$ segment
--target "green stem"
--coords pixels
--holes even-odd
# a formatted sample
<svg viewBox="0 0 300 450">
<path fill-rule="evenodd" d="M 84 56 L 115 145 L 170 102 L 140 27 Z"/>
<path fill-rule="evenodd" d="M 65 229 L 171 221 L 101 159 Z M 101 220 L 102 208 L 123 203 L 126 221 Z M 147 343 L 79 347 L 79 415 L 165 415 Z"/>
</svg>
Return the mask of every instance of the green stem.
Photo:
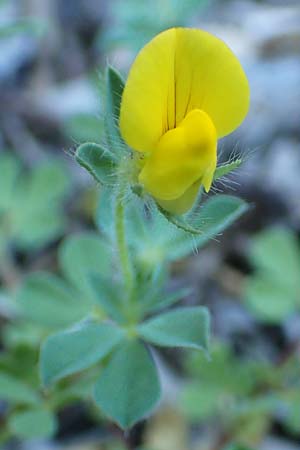
<svg viewBox="0 0 300 450">
<path fill-rule="evenodd" d="M 125 223 L 124 193 L 124 189 L 125 188 L 121 187 L 116 198 L 115 217 L 116 237 L 119 256 L 123 275 L 125 284 L 130 298 L 132 292 L 133 284 L 133 278 L 132 269 L 129 256 L 128 248 L 126 240 Z"/>
</svg>

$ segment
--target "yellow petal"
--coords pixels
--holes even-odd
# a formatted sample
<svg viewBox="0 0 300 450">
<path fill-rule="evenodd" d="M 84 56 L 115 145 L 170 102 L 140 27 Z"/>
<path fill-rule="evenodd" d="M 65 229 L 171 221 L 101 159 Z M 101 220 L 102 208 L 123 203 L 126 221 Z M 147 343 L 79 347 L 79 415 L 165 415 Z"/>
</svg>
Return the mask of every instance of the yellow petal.
<svg viewBox="0 0 300 450">
<path fill-rule="evenodd" d="M 162 135 L 168 130 L 167 125 L 168 121 L 167 114 L 168 96 L 174 95 L 174 59 L 175 41 L 176 33 L 175 29 L 171 29 L 166 32 L 159 34 L 143 48 L 137 56 L 130 70 L 123 93 L 122 98 L 120 112 L 120 128 L 122 136 L 129 146 L 136 150 L 146 152 L 151 151 Z"/>
<path fill-rule="evenodd" d="M 240 125 L 247 113 L 249 105 L 249 87 L 247 78 L 239 61 L 223 41 L 207 32 L 200 30 L 178 28 L 177 32 L 176 47 L 176 77 L 177 107 L 176 122 L 181 121 L 187 111 L 197 108 L 201 109 L 209 115 L 215 126 L 219 138 L 231 132 Z"/>
<path fill-rule="evenodd" d="M 197 197 L 198 191 L 203 181 L 199 180 L 186 190 L 182 196 L 174 200 L 156 200 L 159 205 L 165 210 L 171 213 L 180 215 L 186 213 L 193 205 Z"/>
<path fill-rule="evenodd" d="M 249 101 L 249 92 L 248 81 L 238 60 L 225 43 L 216 37 L 202 30 L 179 28 L 173 28 L 159 34 L 142 49 L 131 67 L 122 98 L 120 114 L 120 127 L 123 138 L 132 148 L 139 151 L 148 152 L 153 150 L 161 136 L 167 131 L 176 127 L 192 109 L 200 109 L 206 112 L 214 123 L 218 137 L 224 136 L 234 130 L 242 121 L 247 113 Z"/>
<path fill-rule="evenodd" d="M 178 126 L 178 127 L 165 133 L 154 150 L 149 155 L 142 170 L 139 175 L 139 180 L 144 186 L 146 190 L 159 200 L 172 200 L 177 199 L 183 195 L 196 181 L 201 180 L 204 185 L 206 190 L 209 190 L 216 165 L 216 131 L 214 126 L 208 115 L 204 112 L 199 110 L 192 110 Z"/>
</svg>

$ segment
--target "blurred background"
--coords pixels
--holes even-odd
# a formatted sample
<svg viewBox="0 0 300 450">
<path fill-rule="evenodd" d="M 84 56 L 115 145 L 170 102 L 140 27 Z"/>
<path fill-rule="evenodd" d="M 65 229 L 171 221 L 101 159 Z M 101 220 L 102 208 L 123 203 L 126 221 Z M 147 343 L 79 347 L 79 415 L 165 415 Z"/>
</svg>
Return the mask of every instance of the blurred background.
<svg viewBox="0 0 300 450">
<path fill-rule="evenodd" d="M 65 236 L 80 230 L 96 230 L 94 212 L 97 201 L 97 188 L 91 178 L 73 161 L 72 152 L 81 141 L 102 142 L 103 69 L 108 61 L 125 75 L 137 51 L 158 32 L 172 26 L 200 27 L 224 39 L 241 60 L 249 79 L 251 90 L 251 107 L 247 119 L 235 133 L 219 142 L 220 160 L 226 161 L 234 156 L 242 156 L 245 164 L 236 173 L 215 186 L 215 191 L 238 195 L 251 203 L 251 208 L 239 222 L 196 254 L 174 264 L 171 283 L 187 283 L 193 287 L 193 294 L 182 302 L 207 305 L 212 314 L 213 337 L 211 362 L 199 354 L 164 351 L 159 355 L 165 395 L 162 404 L 154 416 L 135 430 L 137 445 L 147 450 L 300 450 L 300 85 L 300 0 L 0 0 L 0 328 L 0 441 L 9 449 L 123 450 L 122 438 L 115 428 L 74 395 L 62 406 L 57 406 L 56 422 L 46 423 L 44 436 L 37 438 L 29 425 L 10 419 L 10 411 L 20 409 L 20 395 L 26 404 L 36 386 L 38 346 L 46 331 L 20 315 L 16 301 L 16 294 L 25 276 L 36 270 L 58 271 L 57 251 Z"/>
</svg>

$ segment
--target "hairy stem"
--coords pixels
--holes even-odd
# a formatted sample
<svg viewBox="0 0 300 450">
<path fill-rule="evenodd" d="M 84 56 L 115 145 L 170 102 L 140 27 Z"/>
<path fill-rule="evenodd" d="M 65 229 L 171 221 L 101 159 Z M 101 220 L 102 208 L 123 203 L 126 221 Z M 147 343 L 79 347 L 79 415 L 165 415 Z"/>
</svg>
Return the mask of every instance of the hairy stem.
<svg viewBox="0 0 300 450">
<path fill-rule="evenodd" d="M 116 238 L 118 251 L 124 280 L 129 296 L 130 297 L 132 291 L 133 285 L 133 277 L 131 263 L 130 261 L 128 248 L 126 240 L 125 221 L 124 195 L 124 189 L 122 186 L 119 190 L 116 200 L 115 215 Z"/>
</svg>

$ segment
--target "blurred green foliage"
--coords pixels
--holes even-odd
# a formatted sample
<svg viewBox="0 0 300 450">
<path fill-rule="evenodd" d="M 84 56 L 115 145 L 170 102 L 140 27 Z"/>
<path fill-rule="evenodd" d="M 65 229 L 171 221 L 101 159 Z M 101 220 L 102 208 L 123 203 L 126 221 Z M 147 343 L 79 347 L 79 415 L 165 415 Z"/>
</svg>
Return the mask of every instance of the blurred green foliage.
<svg viewBox="0 0 300 450">
<path fill-rule="evenodd" d="M 148 0 L 144 1 L 136 0 L 128 0 L 125 2 L 121 0 L 115 0 L 110 2 L 110 11 L 112 18 L 112 25 L 108 28 L 104 34 L 99 34 L 98 45 L 105 47 L 106 50 L 115 47 L 120 48 L 127 47 L 135 52 L 140 48 L 156 34 L 161 31 L 168 28 L 178 26 L 183 26 L 189 21 L 193 20 L 195 16 L 199 15 L 204 7 L 208 4 L 208 0 L 191 0 L 187 1 L 175 0 Z"/>
<path fill-rule="evenodd" d="M 202 423 L 218 421 L 223 429 L 228 433 L 238 442 L 250 446 L 254 443 L 258 443 L 268 430 L 274 420 L 281 422 L 284 427 L 295 433 L 299 433 L 300 425 L 299 419 L 300 409 L 300 380 L 299 375 L 300 359 L 298 353 L 292 353 L 286 360 L 276 364 L 266 360 L 248 360 L 243 357 L 235 355 L 229 347 L 223 343 L 214 343 L 210 361 L 204 358 L 202 354 L 194 354 L 187 357 L 186 364 L 186 372 L 190 376 L 190 380 L 184 388 L 179 401 L 179 406 L 190 423 Z"/>
<path fill-rule="evenodd" d="M 245 286 L 245 300 L 250 309 L 259 320 L 271 323 L 279 323 L 287 318 L 300 309 L 300 246 L 297 238 L 293 233 L 287 229 L 279 228 L 272 228 L 263 231 L 253 238 L 250 248 L 249 258 L 254 268 L 254 274 L 248 277 Z"/>
<path fill-rule="evenodd" d="M 89 141 L 101 144 L 103 136 L 103 122 L 101 117 L 99 117 L 81 113 L 82 114 L 77 114 L 67 119 L 64 124 L 64 131 L 67 138 L 72 140 L 76 145 Z"/>
<path fill-rule="evenodd" d="M 90 397 L 92 386 L 95 381 L 93 370 L 78 376 L 74 379 L 65 381 L 51 389 L 51 397 L 45 394 L 40 387 L 38 368 L 38 355 L 41 341 L 54 330 L 71 324 L 87 314 L 89 310 L 88 306 L 93 294 L 85 282 L 86 270 L 99 270 L 103 272 L 108 269 L 108 262 L 105 257 L 105 246 L 97 235 L 90 233 L 85 233 L 72 236 L 63 243 L 60 253 L 60 261 L 62 268 L 66 266 L 65 275 L 68 283 L 51 274 L 43 273 L 34 273 L 28 276 L 19 287 L 16 298 L 15 312 L 16 318 L 11 322 L 7 322 L 2 328 L 2 339 L 5 349 L 0 355 L 0 397 L 6 404 L 7 426 L 0 432 L 0 440 L 5 440 L 11 436 L 16 436 L 23 439 L 52 436 L 57 428 L 56 411 L 69 403 Z"/>
<path fill-rule="evenodd" d="M 10 244 L 24 251 L 36 249 L 52 241 L 62 235 L 66 224 L 66 218 L 63 212 L 63 202 L 70 187 L 70 181 L 67 176 L 66 168 L 56 160 L 50 160 L 42 163 L 30 170 L 26 170 L 12 153 L 6 152 L 0 154 L 1 177 L 0 182 L 0 259 L 4 256 Z"/>
<path fill-rule="evenodd" d="M 34 272 L 25 279 L 18 292 L 17 301 L 23 316 L 30 322 L 42 325 L 50 330 L 60 329 L 70 325 L 83 318 L 90 312 L 94 304 L 98 304 L 98 296 L 91 286 L 88 277 L 89 272 L 100 273 L 102 277 L 108 277 L 111 273 L 112 268 L 111 255 L 107 246 L 103 239 L 95 234 L 86 232 L 71 236 L 64 241 L 59 250 L 59 264 L 65 279 L 53 274 L 45 272 Z"/>
</svg>

